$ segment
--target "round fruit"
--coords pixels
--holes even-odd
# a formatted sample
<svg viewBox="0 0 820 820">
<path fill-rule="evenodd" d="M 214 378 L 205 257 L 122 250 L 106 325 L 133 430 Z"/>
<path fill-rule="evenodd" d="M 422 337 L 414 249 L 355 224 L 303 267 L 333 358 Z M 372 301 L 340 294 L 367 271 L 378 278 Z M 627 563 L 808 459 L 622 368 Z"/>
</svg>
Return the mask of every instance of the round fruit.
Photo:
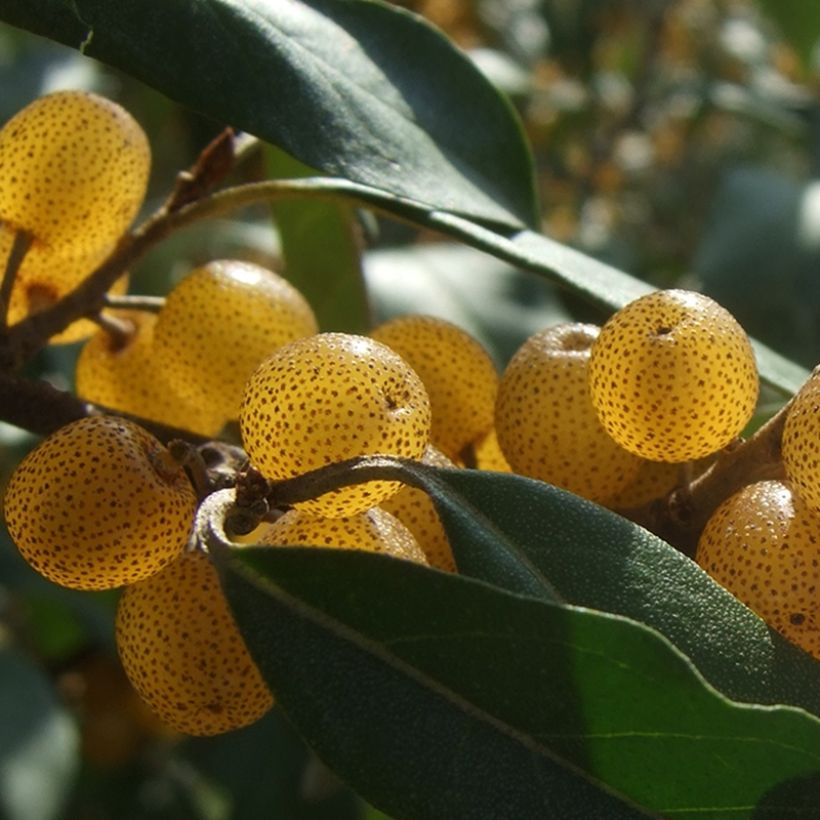
<svg viewBox="0 0 820 820">
<path fill-rule="evenodd" d="M 17 232 L 27 233 L 33 241 L 17 274 L 9 308 L 10 325 L 68 293 L 108 255 L 132 221 L 143 201 L 150 167 L 150 148 L 140 125 L 118 104 L 90 92 L 62 91 L 39 98 L 16 114 L 0 131 L 0 259 L 5 263 Z"/>
<path fill-rule="evenodd" d="M 276 349 L 291 341 L 315 334 L 318 328 L 313 311 L 301 293 L 282 277 L 261 266 L 236 260 L 217 260 L 194 270 L 172 290 L 159 314 L 155 330 L 156 361 L 160 364 L 167 382 L 188 402 L 228 419 L 237 418 L 243 387 L 256 367 Z"/>
<path fill-rule="evenodd" d="M 473 443 L 473 453 L 475 460 L 475 468 L 481 470 L 511 473 L 512 469 L 502 451 L 499 443 L 496 429 L 494 427 Z"/>
<path fill-rule="evenodd" d="M 348 334 L 324 333 L 290 343 L 273 353 L 255 372 L 246 387 L 239 418 L 243 444 L 252 464 L 267 478 L 277 480 L 290 478 L 332 463 L 367 454 L 380 454 L 419 459 L 428 443 L 431 422 L 429 400 L 420 378 L 398 354 L 374 339 Z M 402 485 L 393 481 L 372 481 L 329 492 L 300 505 L 317 514 L 333 517 L 346 517 L 370 508 L 396 492 Z"/>
<path fill-rule="evenodd" d="M 257 543 L 276 546 L 310 546 L 357 549 L 372 552 L 382 552 L 395 557 L 427 564 L 425 554 L 410 531 L 395 517 L 382 509 L 374 508 L 345 518 L 327 518 L 314 515 L 304 510 L 292 509 L 264 529 Z"/>
<path fill-rule="evenodd" d="M 101 329 L 82 347 L 76 364 L 75 377 L 76 392 L 81 398 L 109 409 L 115 410 L 207 436 L 216 436 L 227 419 L 217 416 L 210 407 L 195 407 L 178 396 L 163 377 L 162 369 L 158 367 L 153 338 L 156 316 L 145 311 L 116 311 L 115 317 L 132 330 L 125 340 Z"/>
<path fill-rule="evenodd" d="M 498 387 L 498 373 L 489 355 L 477 340 L 456 325 L 436 317 L 421 315 L 407 315 L 390 320 L 372 331 L 371 336 L 394 350 L 415 370 L 424 384 L 430 399 L 432 414 L 431 442 L 451 458 L 457 458 L 463 449 L 492 427 L 495 400 Z"/>
<path fill-rule="evenodd" d="M 815 372 L 799 390 L 788 409 L 782 437 L 782 459 L 788 479 L 804 501 L 816 510 L 820 510 L 820 373 Z"/>
<path fill-rule="evenodd" d="M 724 502 L 709 520 L 698 542 L 696 560 L 704 570 L 754 611 L 772 627 L 816 657 L 820 658 L 820 605 L 816 594 L 820 582 L 820 517 L 783 481 L 764 481 L 749 485 Z"/>
<path fill-rule="evenodd" d="M 601 426 L 588 393 L 588 373 L 591 348 L 599 333 L 599 328 L 589 324 L 565 323 L 538 332 L 525 341 L 510 361 L 502 376 L 496 407 L 496 431 L 502 452 L 515 472 L 551 483 L 596 502 L 605 502 L 625 487 L 639 471 L 640 459 L 619 446 Z"/>
<path fill-rule="evenodd" d="M 116 615 L 116 637 L 119 653 L 127 676 L 146 703 L 172 728 L 186 734 L 201 736 L 218 734 L 249 725 L 264 715 L 273 704 L 272 696 L 246 647 L 223 594 L 216 571 L 205 553 L 197 550 L 185 552 L 158 574 L 126 588 L 121 596 Z"/>
<path fill-rule="evenodd" d="M 423 551 L 430 565 L 441 570 L 453 572 L 456 567 L 449 540 L 430 496 L 422 490 L 405 484 L 397 493 L 384 501 L 380 506 L 401 521 L 413 535 Z M 433 445 L 428 445 L 421 460 L 425 464 L 437 467 L 455 468 L 455 464 Z"/>
<path fill-rule="evenodd" d="M 197 501 L 187 476 L 159 441 L 136 424 L 110 416 L 94 416 L 78 420 L 54 432 L 27 455 L 14 472 L 5 492 L 5 516 L 9 534 L 25 559 L 40 573 L 57 584 L 78 589 L 110 589 L 152 576 L 179 555 L 188 541 Z"/>
<path fill-rule="evenodd" d="M 708 297 L 684 290 L 664 290 L 639 298 L 617 312 L 604 326 L 592 349 L 589 376 L 592 399 L 604 428 L 622 447 L 649 460 L 679 462 L 697 459 L 723 449 L 739 435 L 753 414 L 758 394 L 758 378 L 754 354 L 747 335 L 731 314 Z"/>
</svg>

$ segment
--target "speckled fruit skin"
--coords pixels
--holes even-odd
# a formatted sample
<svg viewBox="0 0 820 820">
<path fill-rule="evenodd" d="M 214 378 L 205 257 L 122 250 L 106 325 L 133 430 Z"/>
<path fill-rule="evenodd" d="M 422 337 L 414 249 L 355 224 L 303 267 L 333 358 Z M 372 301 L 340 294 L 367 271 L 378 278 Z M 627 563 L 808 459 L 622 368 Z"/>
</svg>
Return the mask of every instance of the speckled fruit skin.
<svg viewBox="0 0 820 820">
<path fill-rule="evenodd" d="M 326 333 L 293 342 L 277 350 L 258 368 L 246 386 L 239 419 L 243 444 L 252 464 L 265 476 L 274 480 L 287 479 L 321 467 L 361 455 L 382 454 L 419 459 L 429 440 L 431 420 L 429 400 L 420 378 L 404 360 L 390 348 L 370 338 L 350 334 Z M 372 481 L 335 490 L 298 505 L 327 517 L 346 517 L 368 509 L 398 491 L 400 483 L 391 481 Z"/>
<path fill-rule="evenodd" d="M 218 433 L 226 420 L 214 412 L 211 406 L 195 406 L 176 395 L 156 364 L 156 352 L 153 345 L 153 333 L 157 319 L 155 315 L 143 310 L 114 311 L 115 317 L 123 324 L 132 328 L 130 336 L 124 342 L 100 328 L 83 346 L 78 357 L 75 370 L 75 387 L 79 397 L 104 407 L 210 437 Z"/>
<path fill-rule="evenodd" d="M 689 291 L 674 289 L 655 292 L 631 302 L 608 320 L 592 348 L 589 376 L 592 399 L 604 427 L 621 446 L 640 456 L 657 461 L 681 462 L 700 458 L 724 448 L 739 435 L 752 416 L 758 398 L 758 378 L 754 354 L 747 335 L 730 313 L 708 297 Z"/>
<path fill-rule="evenodd" d="M 496 428 L 494 427 L 473 443 L 473 454 L 475 461 L 475 468 L 481 470 L 510 473 L 514 471 L 504 455 L 499 443 Z"/>
<path fill-rule="evenodd" d="M 38 98 L 15 115 L 0 131 L 0 259 L 7 259 L 16 231 L 26 231 L 34 240 L 18 273 L 9 308 L 10 325 L 27 316 L 34 304 L 45 305 L 72 289 L 108 255 L 136 215 L 144 198 L 150 167 L 150 148 L 142 128 L 121 106 L 95 94 L 82 91 L 61 91 Z M 60 341 L 73 340 L 70 334 L 61 336 Z"/>
<path fill-rule="evenodd" d="M 397 493 L 381 503 L 380 507 L 393 515 L 406 526 L 422 549 L 430 565 L 444 571 L 453 572 L 457 569 L 447 535 L 429 495 L 421 489 L 408 485 L 404 485 Z M 455 468 L 456 466 L 451 460 L 433 445 L 428 445 L 421 459 L 422 463 L 437 467 Z"/>
<path fill-rule="evenodd" d="M 815 371 L 799 390 L 788 409 L 783 432 L 781 449 L 783 462 L 788 480 L 804 501 L 815 510 L 820 510 L 820 372 Z"/>
<path fill-rule="evenodd" d="M 418 373 L 429 395 L 432 412 L 431 442 L 450 458 L 456 459 L 463 449 L 491 428 L 499 377 L 493 361 L 479 342 L 468 333 L 454 324 L 436 317 L 423 315 L 407 315 L 395 318 L 375 328 L 369 335 L 395 350 Z"/>
<path fill-rule="evenodd" d="M 496 431 L 502 452 L 515 472 L 553 484 L 594 501 L 603 503 L 624 488 L 636 476 L 641 460 L 620 447 L 608 434 L 598 420 L 588 393 L 588 372 L 591 347 L 600 332 L 598 326 L 578 323 L 563 323 L 538 332 L 525 341 L 510 361 L 502 376 L 496 407 Z"/>
<path fill-rule="evenodd" d="M 708 522 L 699 540 L 696 556 L 699 565 L 776 630 L 814 656 L 820 659 L 820 602 L 817 591 L 820 586 L 820 516 L 805 504 L 786 482 L 764 481 L 749 485 L 723 503 Z"/>
<path fill-rule="evenodd" d="M 166 379 L 183 398 L 199 407 L 205 407 L 227 419 L 237 419 L 244 384 L 257 366 L 276 349 L 291 341 L 315 334 L 318 328 L 312 309 L 300 292 L 282 277 L 260 265 L 234 260 L 215 260 L 193 271 L 173 288 L 159 314 L 154 334 L 156 357 Z"/>
<path fill-rule="evenodd" d="M 14 472 L 5 492 L 5 519 L 11 537 L 25 559 L 47 579 L 67 587 L 88 590 L 109 589 L 136 582 L 159 571 L 181 553 L 187 542 L 197 502 L 188 478 L 157 439 L 136 424 L 110 416 L 94 416 L 75 421 L 49 436 L 25 457 Z"/>
<path fill-rule="evenodd" d="M 249 725 L 263 716 L 273 704 L 272 696 L 247 650 L 220 586 L 218 576 L 207 555 L 200 551 L 187 551 L 161 572 L 146 580 L 126 588 L 121 596 L 116 615 L 116 641 L 125 672 L 144 701 L 174 730 L 190 735 L 203 736 L 219 734 Z"/>
<path fill-rule="evenodd" d="M 264 529 L 257 543 L 274 546 L 309 546 L 356 549 L 371 552 L 378 552 L 424 564 L 428 563 L 425 554 L 409 529 L 394 516 L 381 508 L 372 508 L 361 513 L 344 518 L 327 518 L 314 515 L 304 510 L 292 509 Z"/>
</svg>

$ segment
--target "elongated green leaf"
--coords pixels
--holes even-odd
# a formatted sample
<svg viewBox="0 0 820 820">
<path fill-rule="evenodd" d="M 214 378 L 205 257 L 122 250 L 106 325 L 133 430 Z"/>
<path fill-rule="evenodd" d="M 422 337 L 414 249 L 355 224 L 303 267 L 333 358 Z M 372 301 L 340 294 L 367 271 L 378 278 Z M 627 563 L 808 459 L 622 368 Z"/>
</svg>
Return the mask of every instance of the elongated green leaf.
<svg viewBox="0 0 820 820">
<path fill-rule="evenodd" d="M 464 213 L 477 219 L 509 225 L 534 224 L 536 211 L 530 155 L 513 110 L 464 55 L 422 19 L 377 0 L 200 0 L 191 3 L 160 0 L 3 0 L 0 19 L 61 42 L 123 70 L 190 107 L 277 144 L 312 168 L 377 187 L 436 208 Z"/>
<path fill-rule="evenodd" d="M 460 571 L 511 590 L 620 614 L 653 626 L 684 652 L 713 686 L 736 700 L 767 704 L 786 703 L 820 714 L 820 664 L 767 627 L 764 622 L 701 570 L 693 561 L 637 525 L 590 502 L 539 481 L 518 476 L 466 470 L 445 470 L 419 465 L 410 469 L 416 483 L 424 486 L 434 500 L 448 534 Z"/>
<path fill-rule="evenodd" d="M 633 817 L 638 812 L 608 790 L 614 789 L 652 812 L 678 817 L 743 818 L 785 783 L 793 793 L 776 808 L 790 816 L 796 799 L 794 782 L 820 770 L 820 721 L 797 709 L 740 705 L 724 699 L 703 683 L 686 659 L 655 632 L 622 618 L 513 595 L 475 581 L 382 556 L 352 551 L 254 548 L 238 551 L 224 574 L 224 586 L 248 645 L 283 708 L 321 757 L 376 806 L 401 818 L 525 820 L 546 817 Z"/>
<path fill-rule="evenodd" d="M 312 306 L 321 329 L 353 333 L 367 333 L 372 325 L 362 266 L 363 239 L 353 208 L 341 201 L 330 202 L 308 199 L 273 202 L 272 208 L 285 261 L 285 273 L 289 281 L 296 286 Z M 312 171 L 280 150 L 273 148 L 266 153 L 268 173 L 275 178 L 308 176 Z"/>
</svg>

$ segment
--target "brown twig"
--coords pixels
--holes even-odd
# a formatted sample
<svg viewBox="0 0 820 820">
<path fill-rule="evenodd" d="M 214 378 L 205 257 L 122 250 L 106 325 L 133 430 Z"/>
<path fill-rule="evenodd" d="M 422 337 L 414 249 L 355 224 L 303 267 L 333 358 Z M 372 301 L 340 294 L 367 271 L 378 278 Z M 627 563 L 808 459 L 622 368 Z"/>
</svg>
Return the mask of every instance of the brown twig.
<svg viewBox="0 0 820 820">
<path fill-rule="evenodd" d="M 0 329 L 6 329 L 8 321 L 8 311 L 12 292 L 18 272 L 33 242 L 33 236 L 28 232 L 21 230 L 16 230 L 14 236 L 11 247 L 6 261 L 0 286 Z"/>
</svg>

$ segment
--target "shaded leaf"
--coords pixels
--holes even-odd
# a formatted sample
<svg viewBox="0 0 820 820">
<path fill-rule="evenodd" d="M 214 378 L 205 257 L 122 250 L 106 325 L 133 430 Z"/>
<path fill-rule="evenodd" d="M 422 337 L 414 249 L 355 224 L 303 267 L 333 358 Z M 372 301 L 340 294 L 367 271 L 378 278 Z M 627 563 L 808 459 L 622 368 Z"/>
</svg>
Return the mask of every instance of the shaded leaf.
<svg viewBox="0 0 820 820">
<path fill-rule="evenodd" d="M 378 807 L 403 818 L 443 818 L 634 817 L 639 812 L 608 790 L 615 789 L 653 812 L 684 817 L 750 817 L 756 804 L 786 781 L 806 777 L 820 768 L 820 722 L 799 710 L 734 704 L 705 685 L 684 657 L 655 632 L 626 619 L 510 594 L 482 583 L 380 555 L 340 550 L 251 548 L 236 551 L 224 573 L 223 585 L 254 657 L 291 719 L 326 762 Z"/>
<path fill-rule="evenodd" d="M 164 0 L 3 0 L 0 19 L 75 48 L 123 70 L 183 104 L 278 145 L 313 168 L 380 188 L 427 205 L 510 226 L 535 223 L 535 200 L 531 158 L 518 121 L 510 106 L 465 56 L 422 19 L 377 0 L 199 0 L 195 3 L 169 3 Z"/>
</svg>

